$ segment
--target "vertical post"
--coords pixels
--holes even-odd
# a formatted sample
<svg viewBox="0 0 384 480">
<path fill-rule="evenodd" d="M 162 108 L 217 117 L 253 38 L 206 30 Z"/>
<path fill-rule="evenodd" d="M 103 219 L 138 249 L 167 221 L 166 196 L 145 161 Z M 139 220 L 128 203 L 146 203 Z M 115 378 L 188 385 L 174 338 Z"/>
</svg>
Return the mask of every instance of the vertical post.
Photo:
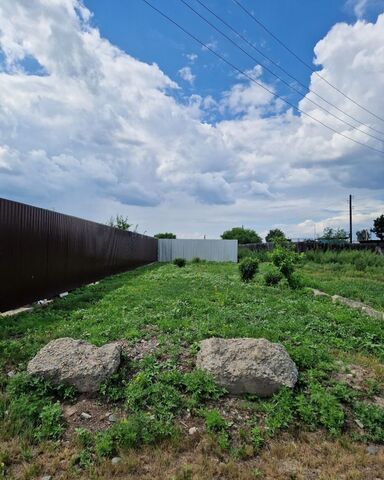
<svg viewBox="0 0 384 480">
<path fill-rule="evenodd" d="M 352 235 L 352 196 L 350 193 L 349 198 L 349 238 L 351 244 L 353 240 Z"/>
</svg>

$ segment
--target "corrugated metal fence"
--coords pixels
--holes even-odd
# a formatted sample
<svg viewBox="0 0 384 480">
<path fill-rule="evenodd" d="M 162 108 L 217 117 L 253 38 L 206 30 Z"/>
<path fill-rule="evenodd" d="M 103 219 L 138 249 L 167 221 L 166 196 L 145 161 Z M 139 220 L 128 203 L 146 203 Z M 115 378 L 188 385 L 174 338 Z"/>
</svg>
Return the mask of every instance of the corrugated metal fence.
<svg viewBox="0 0 384 480">
<path fill-rule="evenodd" d="M 48 298 L 61 292 L 69 290 L 112 274 L 131 269 L 158 260 L 158 241 L 154 238 L 130 232 L 123 231 L 93 222 L 0 198 L 0 312 L 44 298 Z"/>
<path fill-rule="evenodd" d="M 179 239 L 159 239 L 159 262 L 168 262 L 173 260 L 176 258 L 183 258 L 187 260 L 192 260 L 195 256 L 208 261 L 225 262 L 237 262 L 237 240 L 225 240 Z"/>
</svg>

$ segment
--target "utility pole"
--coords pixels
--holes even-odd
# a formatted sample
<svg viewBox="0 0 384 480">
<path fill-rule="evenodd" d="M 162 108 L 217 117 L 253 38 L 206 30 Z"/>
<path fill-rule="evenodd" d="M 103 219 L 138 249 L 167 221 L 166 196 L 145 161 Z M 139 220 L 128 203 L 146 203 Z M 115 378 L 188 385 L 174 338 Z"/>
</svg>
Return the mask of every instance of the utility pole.
<svg viewBox="0 0 384 480">
<path fill-rule="evenodd" d="M 349 198 L 349 236 L 350 242 L 351 244 L 353 240 L 352 235 L 352 196 L 350 193 Z"/>
</svg>

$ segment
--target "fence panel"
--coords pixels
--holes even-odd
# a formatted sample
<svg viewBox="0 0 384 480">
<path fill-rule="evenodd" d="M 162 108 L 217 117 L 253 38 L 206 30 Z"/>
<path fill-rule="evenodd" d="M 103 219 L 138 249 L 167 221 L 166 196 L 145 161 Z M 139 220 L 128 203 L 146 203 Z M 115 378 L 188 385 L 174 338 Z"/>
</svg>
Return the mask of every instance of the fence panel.
<svg viewBox="0 0 384 480">
<path fill-rule="evenodd" d="M 158 252 L 158 243 L 157 239 L 132 232 L 123 231 L 93 222 L 0 198 L 0 312 L 69 290 L 112 274 L 131 269 L 157 260 Z"/>
<path fill-rule="evenodd" d="M 197 257 L 208 261 L 225 262 L 237 262 L 237 240 L 225 240 L 179 239 L 159 239 L 159 262 L 169 262 L 179 257 L 188 260 Z"/>
</svg>

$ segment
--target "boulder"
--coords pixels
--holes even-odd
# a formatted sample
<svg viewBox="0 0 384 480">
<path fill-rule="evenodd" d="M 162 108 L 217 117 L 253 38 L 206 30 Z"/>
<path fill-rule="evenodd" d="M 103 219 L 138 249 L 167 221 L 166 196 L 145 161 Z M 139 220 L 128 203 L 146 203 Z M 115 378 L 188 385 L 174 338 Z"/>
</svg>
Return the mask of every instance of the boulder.
<svg viewBox="0 0 384 480">
<path fill-rule="evenodd" d="M 120 363 L 120 359 L 121 347 L 115 343 L 107 344 L 101 347 L 97 347 L 84 341 L 70 338 L 60 338 L 50 342 L 37 353 L 37 354 L 28 364 L 27 370 L 29 374 L 40 376 L 49 380 L 55 384 L 65 383 L 74 387 L 80 392 L 85 393 L 97 392 L 100 384 L 116 371 Z"/>
<path fill-rule="evenodd" d="M 298 374 L 297 367 L 283 346 L 278 344 L 272 343 L 265 339 L 241 338 L 231 339 L 212 338 L 201 341 L 199 353 L 198 351 L 196 366 L 212 374 L 218 384 L 224 387 L 232 394 L 241 394 L 246 393 L 255 394 L 261 397 L 269 397 L 284 386 L 293 388 L 297 380 Z"/>
</svg>

